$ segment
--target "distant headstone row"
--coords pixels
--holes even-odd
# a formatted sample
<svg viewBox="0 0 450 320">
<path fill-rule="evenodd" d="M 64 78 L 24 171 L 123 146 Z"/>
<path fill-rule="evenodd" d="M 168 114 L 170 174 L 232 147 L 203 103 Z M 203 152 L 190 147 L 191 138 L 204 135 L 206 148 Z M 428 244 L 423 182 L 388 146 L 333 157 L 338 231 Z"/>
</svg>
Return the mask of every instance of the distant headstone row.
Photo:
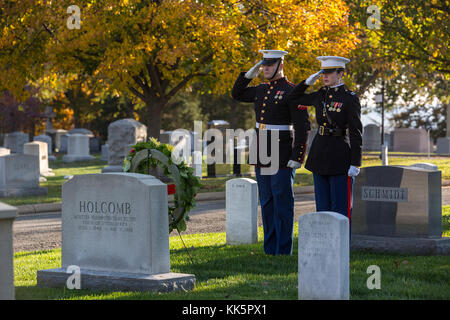
<svg viewBox="0 0 450 320">
<path fill-rule="evenodd" d="M 85 135 L 89 138 L 88 141 L 88 146 L 89 152 L 99 152 L 100 150 L 100 142 L 99 138 L 94 136 L 94 134 L 90 130 L 82 128 L 75 128 L 62 135 L 61 136 L 61 141 L 59 151 L 62 152 L 69 152 L 68 147 L 69 149 L 69 136 L 75 134 L 80 134 Z"/>
<path fill-rule="evenodd" d="M 418 153 L 433 153 L 434 151 L 433 141 L 429 137 L 427 130 L 420 128 L 396 128 L 390 133 L 385 133 L 384 139 L 389 148 L 389 151 Z M 364 127 L 363 132 L 363 151 L 381 151 L 381 131 L 380 127 L 374 124 L 369 124 Z M 437 139 L 436 149 L 436 153 L 441 154 L 450 154 L 450 137 L 441 137 Z"/>
<path fill-rule="evenodd" d="M 130 145 L 140 141 L 145 141 L 147 136 L 146 130 L 144 125 L 132 119 L 122 119 L 111 123 L 108 132 L 108 139 L 112 145 L 112 158 L 107 160 L 106 150 L 100 144 L 100 139 L 93 134 L 90 130 L 79 128 L 73 129 L 69 131 L 60 129 L 49 129 L 45 135 L 36 136 L 33 140 L 47 142 L 49 153 L 49 159 L 53 161 L 52 151 L 57 150 L 64 153 L 70 153 L 69 148 L 69 136 L 73 134 L 82 134 L 88 136 L 88 148 L 90 153 L 102 151 L 103 159 L 111 162 L 109 170 L 116 171 L 118 165 L 119 159 L 123 160 L 124 150 L 122 144 L 118 142 L 117 136 L 124 138 L 128 141 L 123 144 L 128 151 Z M 396 128 L 390 133 L 385 133 L 384 140 L 389 147 L 389 151 L 422 153 L 433 152 L 433 143 L 428 141 L 428 134 L 425 129 L 407 128 Z M 374 124 L 369 124 L 364 127 L 363 132 L 363 151 L 379 151 L 381 148 L 381 131 L 380 127 Z M 29 135 L 22 132 L 13 132 L 2 135 L 3 137 L 0 143 L 12 153 L 23 153 L 23 145 L 29 141 Z M 437 140 L 436 154 L 450 154 L 450 137 L 442 137 Z M 169 143 L 173 144 L 184 143 L 181 136 L 178 141 L 171 141 L 171 131 L 162 132 L 159 140 L 163 143 Z M 317 131 L 318 130 L 312 129 L 308 141 L 308 149 L 312 142 Z M 189 139 L 191 144 L 191 150 L 194 150 L 194 143 L 197 138 L 191 131 Z M 128 127 L 140 128 L 138 129 L 125 129 Z"/>
</svg>

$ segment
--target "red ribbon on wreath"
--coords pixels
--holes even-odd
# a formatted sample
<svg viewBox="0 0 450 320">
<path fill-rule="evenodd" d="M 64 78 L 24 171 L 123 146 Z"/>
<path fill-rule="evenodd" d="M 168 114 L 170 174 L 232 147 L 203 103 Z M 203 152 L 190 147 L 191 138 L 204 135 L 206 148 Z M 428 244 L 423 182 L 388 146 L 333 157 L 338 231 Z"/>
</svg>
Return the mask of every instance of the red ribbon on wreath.
<svg viewBox="0 0 450 320">
<path fill-rule="evenodd" d="M 175 194 L 176 190 L 175 189 L 175 184 L 171 184 L 167 185 L 168 187 L 168 195 Z"/>
</svg>

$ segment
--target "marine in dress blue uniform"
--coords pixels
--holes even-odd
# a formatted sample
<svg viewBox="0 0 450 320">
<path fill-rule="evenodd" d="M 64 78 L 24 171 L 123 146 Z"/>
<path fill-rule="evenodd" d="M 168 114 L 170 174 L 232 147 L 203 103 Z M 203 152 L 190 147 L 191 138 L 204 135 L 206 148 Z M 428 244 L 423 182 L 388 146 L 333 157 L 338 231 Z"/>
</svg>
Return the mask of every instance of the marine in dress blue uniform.
<svg viewBox="0 0 450 320">
<path fill-rule="evenodd" d="M 306 89 L 316 81 L 323 73 L 343 70 L 349 59 L 333 56 L 317 57 L 322 63 L 321 70 L 300 83 L 291 93 L 289 97 L 290 102 L 299 105 L 314 106 L 318 127 L 318 132 L 314 138 L 306 161 L 305 168 L 313 173 L 314 179 L 316 211 L 332 211 L 345 215 L 351 223 L 352 189 L 354 178 L 358 175 L 362 157 L 362 135 L 361 108 L 358 96 L 347 88 L 343 83 L 333 86 L 323 86 L 317 91 L 310 93 L 305 93 Z"/>
<path fill-rule="evenodd" d="M 253 103 L 256 117 L 257 155 L 256 163 L 252 163 L 255 167 L 264 233 L 264 247 L 265 253 L 274 255 L 283 254 L 292 254 L 293 221 L 294 215 L 294 199 L 293 186 L 296 169 L 300 167 L 304 160 L 308 135 L 310 128 L 306 107 L 298 109 L 296 105 L 289 105 L 286 98 L 296 85 L 288 81 L 286 77 L 276 76 L 283 62 L 283 58 L 288 52 L 279 50 L 261 50 L 264 59 L 247 72 L 242 72 L 236 81 L 232 90 L 232 96 L 235 100 Z M 264 174 L 262 168 L 270 166 L 271 162 L 263 164 L 258 153 L 263 144 L 259 136 L 263 129 L 267 135 L 267 143 L 265 147 L 271 157 L 278 156 L 278 170 L 273 174 Z M 277 65 L 276 69 L 268 82 L 253 86 L 248 85 L 257 76 L 262 65 Z M 279 150 L 278 155 L 272 155 L 270 146 L 271 136 L 275 129 L 278 133 Z"/>
</svg>

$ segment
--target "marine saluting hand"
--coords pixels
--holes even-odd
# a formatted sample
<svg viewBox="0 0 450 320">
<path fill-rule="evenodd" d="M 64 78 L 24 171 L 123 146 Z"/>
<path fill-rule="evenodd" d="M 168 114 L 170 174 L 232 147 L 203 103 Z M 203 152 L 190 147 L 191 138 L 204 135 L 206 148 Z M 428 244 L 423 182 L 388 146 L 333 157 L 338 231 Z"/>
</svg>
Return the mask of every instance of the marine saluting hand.
<svg viewBox="0 0 450 320">
<path fill-rule="evenodd" d="M 245 77 L 245 78 L 250 79 L 252 79 L 256 77 L 260 73 L 261 69 L 261 65 L 263 61 L 263 59 L 256 64 L 248 71 L 246 72 Z"/>
<path fill-rule="evenodd" d="M 323 72 L 323 70 L 320 70 L 320 71 L 310 76 L 305 80 L 305 84 L 310 86 L 314 84 L 320 77 L 320 76 Z"/>
</svg>

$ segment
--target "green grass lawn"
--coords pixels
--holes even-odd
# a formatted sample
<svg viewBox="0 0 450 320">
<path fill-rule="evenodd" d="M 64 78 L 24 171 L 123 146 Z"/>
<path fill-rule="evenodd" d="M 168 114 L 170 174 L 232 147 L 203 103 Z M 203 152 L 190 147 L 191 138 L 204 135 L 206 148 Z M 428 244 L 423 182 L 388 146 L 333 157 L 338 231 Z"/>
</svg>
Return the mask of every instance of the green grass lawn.
<svg viewBox="0 0 450 320">
<path fill-rule="evenodd" d="M 431 158 L 421 157 L 423 158 L 415 157 L 388 157 L 389 165 L 403 165 L 407 166 L 416 163 L 431 163 L 437 165 L 439 170 L 442 171 L 442 179 L 446 180 L 450 180 L 450 157 L 437 157 Z M 378 156 L 363 156 L 362 167 L 377 166 L 381 165 L 381 161 Z"/>
<path fill-rule="evenodd" d="M 42 196 L 20 197 L 2 198 L 1 201 L 14 206 L 29 204 L 61 202 L 61 198 L 62 184 L 66 181 L 63 176 L 70 175 L 101 173 L 101 169 L 108 164 L 104 161 L 100 160 L 100 155 L 97 153 L 95 160 L 71 163 L 66 163 L 62 162 L 62 156 L 58 156 L 56 161 L 50 162 L 50 166 L 55 174 L 53 177 L 47 177 L 47 182 L 42 182 L 40 186 L 48 188 L 48 195 Z M 450 158 L 422 158 L 406 157 L 402 158 L 398 157 L 393 157 L 389 158 L 389 165 L 408 165 L 420 162 L 429 162 L 437 165 L 442 172 L 442 179 L 450 179 Z M 216 192 L 225 191 L 225 184 L 227 180 L 235 178 L 233 175 L 227 177 L 207 178 L 201 179 L 202 186 L 199 192 Z M 294 186 L 304 186 L 313 185 L 313 178 L 311 173 L 303 167 L 296 171 Z M 378 156 L 363 156 L 362 167 L 381 165 L 381 161 Z M 218 164 L 216 170 L 216 175 L 232 174 L 232 165 L 228 164 Z M 242 164 L 242 173 L 248 173 L 252 169 L 250 165 Z M 203 168 L 203 176 L 206 177 L 206 166 L 204 163 Z"/>
<path fill-rule="evenodd" d="M 262 240 L 258 244 L 233 246 L 226 245 L 226 233 L 196 234 L 184 235 L 183 239 L 193 259 L 192 264 L 178 235 L 170 237 L 171 272 L 195 274 L 197 282 L 193 291 L 187 292 L 156 294 L 132 292 L 103 292 L 97 291 L 36 288 L 36 274 L 39 269 L 60 268 L 61 249 L 33 252 L 19 252 L 14 255 L 15 273 L 16 299 L 186 299 L 190 300 L 199 299 L 209 300 L 218 299 L 236 299 L 261 300 L 270 299 L 297 300 L 297 282 L 298 226 L 296 222 L 294 229 L 294 244 L 292 256 L 269 256 L 264 254 Z M 350 257 L 350 285 L 351 299 L 450 299 L 450 258 L 446 256 L 417 256 L 394 254 L 384 254 L 352 251 Z M 371 265 L 378 265 L 381 270 L 381 290 L 369 290 L 366 285 L 368 277 L 367 268 Z M 444 235 L 450 236 L 450 206 L 445 206 L 443 224 Z M 259 228 L 259 240 L 263 239 L 262 228 Z"/>
</svg>

